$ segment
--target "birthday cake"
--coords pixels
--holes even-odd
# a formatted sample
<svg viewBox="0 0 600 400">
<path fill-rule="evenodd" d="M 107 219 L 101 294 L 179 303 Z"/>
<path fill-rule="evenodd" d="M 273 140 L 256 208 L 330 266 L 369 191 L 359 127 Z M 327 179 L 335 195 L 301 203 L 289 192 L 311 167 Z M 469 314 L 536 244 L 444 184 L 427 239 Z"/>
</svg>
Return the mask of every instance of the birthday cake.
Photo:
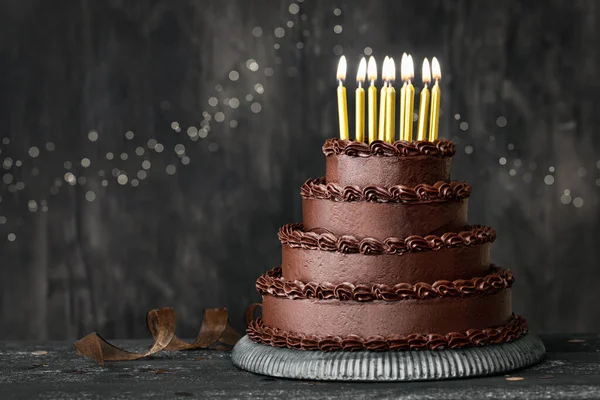
<svg viewBox="0 0 600 400">
<path fill-rule="evenodd" d="M 365 141 L 364 88 L 366 61 L 361 59 L 357 75 L 355 141 L 349 140 L 346 91 L 344 84 L 347 60 L 341 56 L 337 74 L 340 138 L 328 139 L 323 146 L 326 162 L 326 177 L 308 180 L 302 187 L 303 223 L 283 226 L 278 233 L 282 248 L 282 265 L 260 276 L 255 285 L 262 297 L 262 317 L 249 323 L 247 334 L 252 341 L 271 346 L 304 350 L 341 351 L 438 350 L 497 344 L 513 341 L 527 332 L 526 320 L 512 313 L 511 289 L 514 279 L 512 271 L 490 264 L 490 248 L 496 234 L 492 227 L 467 224 L 467 210 L 471 187 L 467 182 L 450 180 L 451 161 L 456 152 L 452 141 L 438 138 L 441 72 L 437 59 L 433 59 L 431 77 L 427 59 L 423 64 L 423 87 L 420 98 L 417 140 L 413 142 L 414 89 L 411 83 L 414 75 L 412 56 L 403 54 L 401 68 L 403 85 L 400 91 L 399 140 L 395 141 L 395 64 L 388 56 L 384 61 L 379 118 L 376 122 L 376 67 L 373 57 L 369 62 L 369 139 Z M 435 83 L 430 92 L 427 86 L 433 76 Z M 426 134 L 429 119 L 429 141 Z"/>
<path fill-rule="evenodd" d="M 278 235 L 282 245 L 282 264 L 257 278 L 256 287 L 262 297 L 262 316 L 249 324 L 246 332 L 252 341 L 271 346 L 307 350 L 331 351 L 451 349 L 503 343 L 515 340 L 527 332 L 526 320 L 512 313 L 511 289 L 514 279 L 512 271 L 490 264 L 490 247 L 496 236 L 494 228 L 467 224 L 467 208 L 471 188 L 467 182 L 450 180 L 450 169 L 455 147 L 450 140 L 385 142 L 377 139 L 370 144 L 343 139 L 328 139 L 323 146 L 326 162 L 326 177 L 308 180 L 302 187 L 303 224 L 283 225 Z"/>
</svg>

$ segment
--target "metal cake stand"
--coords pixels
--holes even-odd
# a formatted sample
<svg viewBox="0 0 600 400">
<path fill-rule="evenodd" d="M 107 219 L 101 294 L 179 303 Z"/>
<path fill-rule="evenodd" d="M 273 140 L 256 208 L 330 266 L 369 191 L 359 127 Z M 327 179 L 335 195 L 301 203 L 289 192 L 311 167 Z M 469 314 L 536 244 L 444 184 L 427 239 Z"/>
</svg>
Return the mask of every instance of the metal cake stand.
<svg viewBox="0 0 600 400">
<path fill-rule="evenodd" d="M 304 351 L 286 348 L 278 348 L 255 343 L 245 336 L 237 343 L 232 352 L 232 361 L 237 367 L 255 373 L 284 378 L 339 381 L 403 381 L 436 380 L 474 377 L 504 373 L 535 364 L 542 359 L 545 353 L 544 344 L 538 336 L 529 333 L 516 340 L 502 344 L 457 349 L 375 352 L 371 351 L 349 352 L 336 352 Z"/>
</svg>

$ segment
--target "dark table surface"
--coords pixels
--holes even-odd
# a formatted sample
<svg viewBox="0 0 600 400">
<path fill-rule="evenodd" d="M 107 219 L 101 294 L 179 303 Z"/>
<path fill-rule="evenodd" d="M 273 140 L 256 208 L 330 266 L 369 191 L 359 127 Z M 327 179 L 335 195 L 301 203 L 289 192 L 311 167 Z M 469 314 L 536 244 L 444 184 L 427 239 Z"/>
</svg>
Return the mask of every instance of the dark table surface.
<svg viewBox="0 0 600 400">
<path fill-rule="evenodd" d="M 137 361 L 110 363 L 102 367 L 76 354 L 71 342 L 0 342 L 0 399 L 20 398 L 105 399 L 138 398 L 334 398 L 362 398 L 445 399 L 452 398 L 471 399 L 487 397 L 492 398 L 558 398 L 565 399 L 600 398 L 600 334 L 542 336 L 548 351 L 545 361 L 533 367 L 506 375 L 473 379 L 430 382 L 391 383 L 352 383 L 285 380 L 256 375 L 239 370 L 231 364 L 229 352 L 215 351 L 162 352 L 150 358 Z M 128 349 L 140 351 L 146 348 L 150 341 L 121 341 L 115 343 Z"/>
</svg>

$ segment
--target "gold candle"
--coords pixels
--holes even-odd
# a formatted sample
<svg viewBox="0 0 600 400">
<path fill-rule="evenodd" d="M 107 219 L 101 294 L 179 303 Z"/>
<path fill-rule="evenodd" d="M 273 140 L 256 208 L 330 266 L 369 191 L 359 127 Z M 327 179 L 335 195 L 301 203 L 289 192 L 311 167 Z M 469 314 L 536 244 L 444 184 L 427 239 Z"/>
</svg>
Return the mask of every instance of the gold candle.
<svg viewBox="0 0 600 400">
<path fill-rule="evenodd" d="M 375 140 L 377 140 L 377 90 L 375 86 L 375 82 L 377 78 L 377 72 L 375 59 L 371 56 L 369 60 L 367 70 L 368 78 L 370 82 L 370 86 L 368 89 L 368 140 L 370 144 Z"/>
<path fill-rule="evenodd" d="M 400 66 L 400 72 L 401 79 L 404 83 L 400 91 L 400 105 L 399 128 L 399 140 L 405 140 L 404 136 L 404 132 L 406 124 L 405 112 L 406 110 L 406 86 L 407 76 L 406 72 L 407 54 L 403 53 Z"/>
<path fill-rule="evenodd" d="M 343 85 L 343 81 L 345 80 L 347 67 L 346 60 L 345 56 L 341 56 L 338 66 L 337 73 L 337 80 L 339 81 L 339 85 L 337 89 L 338 110 L 339 124 L 339 129 L 340 139 L 349 140 L 348 123 L 347 102 L 346 89 Z"/>
<path fill-rule="evenodd" d="M 439 86 L 439 82 L 441 79 L 441 69 L 438 60 L 434 57 L 432 60 L 432 76 L 435 81 L 435 83 L 431 91 L 431 98 L 432 96 L 431 105 L 430 120 L 429 141 L 434 141 L 438 139 L 438 132 L 440 111 L 440 107 L 441 91 Z"/>
<path fill-rule="evenodd" d="M 365 80 L 366 70 L 366 60 L 363 56 L 359 64 L 357 75 L 357 82 L 358 86 L 355 92 L 355 140 L 360 142 L 364 142 L 365 124 L 365 91 L 363 87 L 362 87 Z"/>
<path fill-rule="evenodd" d="M 414 77 L 414 70 L 412 56 L 408 54 L 407 59 L 407 66 L 406 70 L 407 80 L 406 90 L 405 94 L 406 98 L 405 103 L 406 109 L 404 114 L 405 122 L 405 128 L 403 134 L 404 140 L 408 141 L 412 141 L 413 131 L 414 105 L 414 98 L 415 92 L 414 87 L 411 82 Z"/>
<path fill-rule="evenodd" d="M 386 105 L 385 107 L 386 99 L 387 86 L 386 77 L 386 69 L 389 62 L 389 58 L 390 57 L 386 56 L 383 63 L 382 68 L 382 77 L 383 83 L 382 88 L 380 94 L 380 102 L 379 119 L 378 140 L 385 141 L 385 133 L 386 111 Z"/>
<path fill-rule="evenodd" d="M 386 91 L 386 111 L 385 134 L 385 141 L 389 143 L 393 143 L 395 139 L 395 115 L 396 93 L 394 88 L 393 83 L 395 79 L 395 64 L 392 58 L 389 58 L 389 61 L 386 75 L 389 83 L 389 85 Z"/>
<path fill-rule="evenodd" d="M 429 108 L 430 96 L 430 92 L 428 86 L 431 80 L 431 76 L 429 63 L 426 57 L 423 62 L 422 71 L 423 88 L 422 89 L 420 95 L 419 116 L 417 141 L 423 141 L 427 140 L 427 121 Z"/>
</svg>

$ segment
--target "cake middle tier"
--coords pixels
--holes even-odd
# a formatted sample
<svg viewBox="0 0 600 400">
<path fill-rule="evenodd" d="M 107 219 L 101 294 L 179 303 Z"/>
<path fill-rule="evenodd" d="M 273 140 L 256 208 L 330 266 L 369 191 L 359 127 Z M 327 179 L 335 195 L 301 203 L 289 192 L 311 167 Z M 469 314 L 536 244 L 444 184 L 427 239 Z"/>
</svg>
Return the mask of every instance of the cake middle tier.
<svg viewBox="0 0 600 400">
<path fill-rule="evenodd" d="M 278 235 L 282 245 L 282 263 L 283 277 L 290 281 L 315 281 L 336 284 L 358 280 L 364 282 L 386 282 L 390 284 L 401 282 L 413 283 L 420 282 L 432 283 L 437 280 L 469 279 L 476 276 L 480 276 L 488 270 L 490 247 L 496 236 L 494 229 L 489 227 L 471 226 L 455 232 L 446 232 L 440 236 L 433 235 L 425 236 L 412 235 L 404 238 L 391 237 L 381 240 L 370 237 L 358 238 L 353 236 L 305 231 L 301 224 L 290 224 L 282 227 Z"/>
<path fill-rule="evenodd" d="M 412 187 L 397 185 L 388 187 L 370 186 L 363 187 L 353 186 L 343 186 L 333 183 L 327 183 L 323 177 L 306 181 L 301 189 L 303 212 L 303 223 L 306 230 L 321 229 L 339 235 L 353 235 L 361 237 L 371 237 L 382 239 L 392 236 L 442 234 L 446 232 L 460 230 L 467 224 L 468 198 L 472 188 L 465 182 L 438 182 L 433 185 L 422 184 Z"/>
<path fill-rule="evenodd" d="M 382 240 L 388 237 L 404 237 L 412 235 L 440 235 L 446 232 L 462 230 L 467 225 L 468 199 L 441 203 L 419 203 L 413 204 L 391 203 L 357 202 L 341 202 L 319 199 L 304 198 L 302 202 L 303 224 L 306 231 L 319 230 L 337 235 L 351 235 L 359 237 L 372 237 Z"/>
</svg>

